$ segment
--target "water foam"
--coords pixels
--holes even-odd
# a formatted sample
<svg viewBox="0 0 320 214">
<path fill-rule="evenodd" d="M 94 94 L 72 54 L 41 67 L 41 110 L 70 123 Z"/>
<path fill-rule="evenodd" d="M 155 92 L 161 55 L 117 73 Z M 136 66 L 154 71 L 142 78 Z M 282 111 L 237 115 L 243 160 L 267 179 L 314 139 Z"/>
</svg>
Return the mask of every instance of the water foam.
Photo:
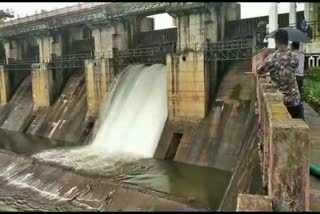
<svg viewBox="0 0 320 214">
<path fill-rule="evenodd" d="M 70 166 L 76 169 L 85 169 L 113 167 L 117 162 L 130 161 L 143 158 L 151 158 L 154 154 L 168 115 L 167 102 L 167 90 L 166 69 L 164 65 L 160 64 L 156 64 L 151 66 L 139 65 L 131 65 L 126 68 L 102 105 L 98 120 L 99 127 L 91 144 L 79 148 L 70 150 L 49 150 L 33 156 L 44 161 L 55 162 L 63 165 Z"/>
</svg>

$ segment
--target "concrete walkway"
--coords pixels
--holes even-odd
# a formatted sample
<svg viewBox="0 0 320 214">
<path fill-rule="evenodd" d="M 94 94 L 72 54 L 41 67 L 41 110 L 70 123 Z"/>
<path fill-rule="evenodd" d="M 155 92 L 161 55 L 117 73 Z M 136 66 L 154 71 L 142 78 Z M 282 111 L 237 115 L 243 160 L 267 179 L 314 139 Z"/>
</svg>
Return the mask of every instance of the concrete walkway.
<svg viewBox="0 0 320 214">
<path fill-rule="evenodd" d="M 305 119 L 310 128 L 310 137 L 311 143 L 310 152 L 311 160 L 310 158 L 311 163 L 315 164 L 319 166 L 320 166 L 320 115 L 312 109 L 310 105 L 306 103 L 304 103 L 305 115 Z M 320 178 L 316 178 L 316 177 L 311 175 L 310 178 L 310 210 L 315 211 L 320 211 Z"/>
</svg>

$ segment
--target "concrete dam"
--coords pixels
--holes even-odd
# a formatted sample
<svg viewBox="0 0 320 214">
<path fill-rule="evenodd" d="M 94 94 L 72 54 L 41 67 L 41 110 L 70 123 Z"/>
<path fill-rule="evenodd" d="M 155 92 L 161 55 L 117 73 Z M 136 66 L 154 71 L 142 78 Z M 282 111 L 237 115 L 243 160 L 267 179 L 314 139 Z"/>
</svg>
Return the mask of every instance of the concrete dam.
<svg viewBox="0 0 320 214">
<path fill-rule="evenodd" d="M 277 118 L 271 108 L 273 103 L 282 109 L 281 100 L 264 79 L 254 78 L 250 73 L 259 59 L 259 54 L 255 53 L 254 38 L 243 38 L 232 40 L 225 29 L 228 23 L 240 20 L 240 6 L 236 3 L 177 3 L 87 3 L 0 23 L 1 54 L 0 65 L 0 211 L 192 211 L 217 210 L 221 211 L 244 210 L 268 211 L 277 210 L 308 210 L 307 194 L 299 199 L 294 193 L 285 195 L 276 191 L 281 188 L 291 191 L 281 183 L 274 182 L 271 178 L 287 171 L 280 167 L 272 171 L 273 161 L 278 161 L 268 149 L 267 142 L 279 142 L 272 134 L 273 122 Z M 154 19 L 149 16 L 166 12 L 173 18 L 175 27 L 161 30 L 154 30 Z M 298 179 L 287 185 L 297 185 L 303 193 L 308 184 Z M 294 200 L 293 206 L 282 205 L 287 197 Z M 256 204 L 251 207 L 246 204 Z"/>
</svg>

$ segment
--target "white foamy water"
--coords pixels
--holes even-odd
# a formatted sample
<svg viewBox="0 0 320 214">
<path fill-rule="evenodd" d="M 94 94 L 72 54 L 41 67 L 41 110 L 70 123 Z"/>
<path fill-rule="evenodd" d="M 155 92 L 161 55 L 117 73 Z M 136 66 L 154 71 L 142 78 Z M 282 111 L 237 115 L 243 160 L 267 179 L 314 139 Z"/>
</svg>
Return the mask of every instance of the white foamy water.
<svg viewBox="0 0 320 214">
<path fill-rule="evenodd" d="M 117 81 L 109 95 L 105 100 L 101 107 L 98 121 L 99 127 L 91 144 L 77 149 L 69 150 L 49 150 L 35 155 L 36 158 L 46 161 L 55 162 L 78 169 L 102 168 L 112 166 L 119 161 L 129 161 L 142 158 L 149 158 L 153 157 L 168 115 L 167 102 L 167 91 L 166 68 L 163 64 L 156 64 L 151 66 L 137 65 L 128 66 Z"/>
</svg>

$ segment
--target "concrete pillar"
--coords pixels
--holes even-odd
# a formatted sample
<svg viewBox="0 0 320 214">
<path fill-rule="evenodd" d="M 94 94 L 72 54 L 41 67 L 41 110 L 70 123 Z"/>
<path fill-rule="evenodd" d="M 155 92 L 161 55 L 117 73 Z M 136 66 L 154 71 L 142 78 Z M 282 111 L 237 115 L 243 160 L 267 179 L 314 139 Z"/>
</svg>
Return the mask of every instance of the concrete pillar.
<svg viewBox="0 0 320 214">
<path fill-rule="evenodd" d="M 269 31 L 270 33 L 278 29 L 278 3 L 271 3 L 270 7 L 269 16 Z M 274 49 L 275 47 L 275 42 L 273 38 L 269 38 L 268 41 L 268 48 Z"/>
<path fill-rule="evenodd" d="M 52 58 L 53 48 L 52 44 L 53 40 L 54 39 L 50 36 L 46 36 L 38 38 L 37 39 L 37 43 L 39 47 L 39 62 L 44 63 L 46 63 L 51 62 Z"/>
<path fill-rule="evenodd" d="M 198 14 L 193 14 L 181 16 L 178 17 L 178 36 L 177 47 L 179 50 L 192 49 L 196 50 L 202 47 L 204 42 L 205 42 L 205 24 L 204 26 L 205 15 L 202 13 L 196 13 Z"/>
<path fill-rule="evenodd" d="M 33 95 L 34 111 L 36 111 L 40 108 L 45 107 L 47 107 L 51 105 L 52 97 L 53 81 L 53 77 L 51 65 L 48 63 L 35 63 L 37 64 L 32 64 L 32 89 Z"/>
<path fill-rule="evenodd" d="M 227 14 L 226 18 L 228 22 L 229 21 L 240 20 L 241 18 L 241 8 L 239 3 L 227 3 Z"/>
<path fill-rule="evenodd" d="M 94 39 L 95 53 L 95 57 L 96 59 L 103 58 L 111 57 L 112 59 L 113 41 L 113 36 L 114 30 L 112 26 L 105 26 L 98 28 L 94 28 L 92 31 L 92 36 Z"/>
<path fill-rule="evenodd" d="M 309 2 L 305 3 L 304 4 L 304 16 L 306 21 L 309 22 L 310 20 L 310 4 L 313 4 L 311 3 L 307 3 Z"/>
<path fill-rule="evenodd" d="M 0 104 L 1 106 L 7 104 L 10 98 L 10 87 L 9 72 L 5 66 L 4 65 L 0 65 Z"/>
<path fill-rule="evenodd" d="M 195 13 L 182 15 L 176 14 L 172 14 L 175 19 L 175 25 L 177 25 L 177 49 L 181 51 L 188 49 L 201 50 L 206 42 L 215 42 L 218 40 L 218 36 L 220 33 L 220 37 L 224 37 L 224 26 L 225 22 L 226 10 L 222 10 L 221 8 L 208 7 L 208 13 Z M 221 27 L 218 30 L 218 22 Z M 220 13 L 218 11 L 221 9 Z"/>
<path fill-rule="evenodd" d="M 297 26 L 296 19 L 296 4 L 295 2 L 291 2 L 289 7 L 290 7 L 289 10 L 289 26 L 293 26 L 295 27 Z"/>
<path fill-rule="evenodd" d="M 62 34 L 60 33 L 58 33 L 54 35 L 54 39 L 52 39 L 52 54 L 55 54 L 57 56 L 62 56 L 63 48 L 63 43 Z"/>
<path fill-rule="evenodd" d="M 205 38 L 206 38 L 208 42 L 214 42 L 218 41 L 218 30 L 211 30 L 214 29 L 218 29 L 218 17 L 217 13 L 214 12 L 214 8 L 209 8 L 210 12 L 210 13 L 206 15 L 205 26 Z"/>
<path fill-rule="evenodd" d="M 227 7 L 224 3 L 221 8 L 220 15 L 220 40 L 224 40 L 225 28 L 226 15 L 228 14 L 226 14 L 227 10 L 226 7 Z"/>
<path fill-rule="evenodd" d="M 8 63 L 8 59 L 10 58 L 11 59 L 18 60 L 22 59 L 22 47 L 19 41 L 12 39 L 13 40 L 8 40 L 4 42 L 4 46 L 6 58 L 6 62 Z"/>
<path fill-rule="evenodd" d="M 319 3 L 311 2 L 307 3 L 305 3 L 305 8 L 304 12 L 305 18 L 307 22 L 311 22 L 318 21 L 318 13 Z"/>
<path fill-rule="evenodd" d="M 140 32 L 145 32 L 154 30 L 154 19 L 149 17 L 143 17 L 140 21 L 139 26 L 140 24 L 139 28 L 140 26 Z"/>
<path fill-rule="evenodd" d="M 135 17 L 131 17 L 126 23 L 126 27 L 125 32 L 126 30 L 127 38 L 128 48 L 135 48 L 137 41 L 137 34 L 141 32 L 151 31 L 154 30 L 154 19 L 152 18 L 147 17 L 133 16 Z"/>
<path fill-rule="evenodd" d="M 54 34 L 56 35 L 44 35 L 40 37 L 37 38 L 37 43 L 39 47 L 39 62 L 42 63 L 48 63 L 52 61 L 52 55 L 54 54 L 57 56 L 61 56 L 62 54 L 62 45 L 63 41 L 62 40 L 62 35 L 59 33 Z"/>
<path fill-rule="evenodd" d="M 168 97 L 168 101 L 169 119 L 177 121 L 186 119 L 189 120 L 199 120 L 204 118 L 207 114 L 209 97 L 209 81 L 207 77 L 207 72 L 204 59 L 204 52 L 189 52 L 187 53 L 174 55 L 168 54 L 166 63 L 167 67 Z"/>
<path fill-rule="evenodd" d="M 87 106 L 88 104 L 87 113 L 87 118 L 92 119 L 96 119 L 99 109 L 101 103 L 104 98 L 107 94 L 111 84 L 114 77 L 114 73 L 113 60 L 111 59 L 95 59 L 93 60 L 85 60 L 86 87 L 87 93 Z"/>
<path fill-rule="evenodd" d="M 128 48 L 128 39 L 127 30 L 123 23 L 119 22 L 112 25 L 107 25 L 92 29 L 92 36 L 94 39 L 95 53 L 95 57 L 96 59 L 105 58 L 113 58 L 113 49 L 122 50 L 124 50 Z"/>
<path fill-rule="evenodd" d="M 4 42 L 4 47 L 6 60 L 6 64 L 8 64 L 8 61 L 10 57 L 11 59 L 11 55 L 10 42 L 8 41 L 6 42 Z"/>
</svg>

